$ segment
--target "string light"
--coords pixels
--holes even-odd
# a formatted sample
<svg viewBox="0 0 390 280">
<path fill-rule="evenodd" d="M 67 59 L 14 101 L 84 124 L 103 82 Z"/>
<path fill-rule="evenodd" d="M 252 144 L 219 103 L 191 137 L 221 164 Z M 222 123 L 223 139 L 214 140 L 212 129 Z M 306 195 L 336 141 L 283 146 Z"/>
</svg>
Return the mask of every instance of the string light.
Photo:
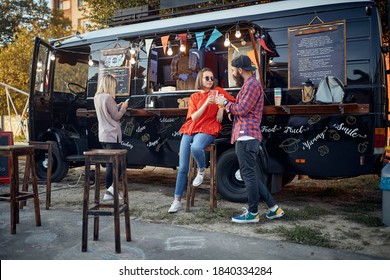
<svg viewBox="0 0 390 280">
<path fill-rule="evenodd" d="M 184 45 L 182 40 L 180 40 L 180 50 L 181 52 L 185 52 L 186 48 L 185 49 L 185 45 Z"/>
<path fill-rule="evenodd" d="M 224 46 L 226 47 L 230 46 L 229 34 L 227 32 L 225 36 Z"/>
<path fill-rule="evenodd" d="M 242 37 L 241 36 L 241 34 L 238 23 L 236 26 L 236 28 L 235 37 L 238 38 Z"/>
<path fill-rule="evenodd" d="M 173 53 L 173 51 L 171 45 L 171 43 L 169 40 L 168 44 L 168 48 L 167 53 L 170 57 Z"/>
<path fill-rule="evenodd" d="M 135 47 L 134 49 L 132 45 L 131 47 L 130 52 L 131 55 L 134 55 L 136 52 Z"/>
<path fill-rule="evenodd" d="M 90 54 L 89 59 L 88 63 L 90 65 L 88 66 L 93 66 L 94 64 L 93 59 L 92 61 L 92 57 Z"/>
<path fill-rule="evenodd" d="M 133 66 L 136 62 L 135 57 L 133 56 L 131 56 L 130 62 Z"/>
</svg>

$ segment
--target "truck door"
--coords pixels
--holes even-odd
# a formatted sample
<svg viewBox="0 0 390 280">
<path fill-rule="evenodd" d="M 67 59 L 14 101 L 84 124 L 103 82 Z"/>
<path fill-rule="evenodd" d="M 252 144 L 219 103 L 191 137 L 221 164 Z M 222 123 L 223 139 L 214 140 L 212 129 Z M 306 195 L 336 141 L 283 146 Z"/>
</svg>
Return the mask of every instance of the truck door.
<svg viewBox="0 0 390 280">
<path fill-rule="evenodd" d="M 46 43 L 39 38 L 36 38 L 35 43 L 31 69 L 30 84 L 29 113 L 29 134 L 30 140 L 38 141 L 47 130 L 48 128 L 52 127 L 53 116 L 53 112 L 51 104 L 52 100 L 50 87 L 52 87 L 52 83 L 51 81 L 53 64 L 52 60 L 55 56 L 53 49 L 50 45 Z"/>
</svg>

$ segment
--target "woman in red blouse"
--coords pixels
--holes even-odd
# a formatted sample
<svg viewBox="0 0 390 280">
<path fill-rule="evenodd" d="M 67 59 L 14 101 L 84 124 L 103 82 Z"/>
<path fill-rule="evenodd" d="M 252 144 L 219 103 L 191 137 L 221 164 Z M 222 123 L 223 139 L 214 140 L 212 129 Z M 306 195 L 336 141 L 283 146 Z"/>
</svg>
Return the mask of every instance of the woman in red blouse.
<svg viewBox="0 0 390 280">
<path fill-rule="evenodd" d="M 179 131 L 183 134 L 180 145 L 179 160 L 179 167 L 176 182 L 174 200 L 167 212 L 174 213 L 183 208 L 181 199 L 186 185 L 190 154 L 192 152 L 198 168 L 198 173 L 192 184 L 198 187 L 203 181 L 206 165 L 205 147 L 214 142 L 221 129 L 221 124 L 224 112 L 223 105 L 221 108 L 215 103 L 216 93 L 222 95 L 230 101 L 234 102 L 236 100 L 226 91 L 219 87 L 214 87 L 214 76 L 212 72 L 209 68 L 204 68 L 198 73 L 195 85 L 195 87 L 201 91 L 191 94 L 186 121 Z"/>
</svg>

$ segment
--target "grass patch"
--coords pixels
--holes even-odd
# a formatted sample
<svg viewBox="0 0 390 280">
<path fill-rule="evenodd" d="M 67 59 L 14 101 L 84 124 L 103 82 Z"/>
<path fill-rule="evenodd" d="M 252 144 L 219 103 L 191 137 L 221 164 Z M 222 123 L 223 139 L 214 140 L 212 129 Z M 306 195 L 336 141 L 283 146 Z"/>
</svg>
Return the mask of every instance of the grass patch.
<svg viewBox="0 0 390 280">
<path fill-rule="evenodd" d="M 261 228 L 256 228 L 254 231 L 255 233 L 260 234 L 267 234 L 272 233 L 275 231 L 268 229 L 263 228 L 259 227 Z"/>
<path fill-rule="evenodd" d="M 380 218 L 367 215 L 359 213 L 355 213 L 346 216 L 346 219 L 357 223 L 362 224 L 369 227 L 379 227 L 383 226 L 383 224 Z"/>
<path fill-rule="evenodd" d="M 299 210 L 285 209 L 285 213 L 286 213 L 283 217 L 283 219 L 288 221 L 307 220 L 317 220 L 322 216 L 332 214 L 329 210 L 318 207 L 310 206 L 308 206 L 304 208 Z"/>
<path fill-rule="evenodd" d="M 351 204 L 343 206 L 343 210 L 350 213 L 360 213 L 370 211 L 374 211 L 377 207 L 377 206 L 371 203 L 364 203 L 360 202 L 360 203 Z"/>
<path fill-rule="evenodd" d="M 283 226 L 279 226 L 278 230 L 285 239 L 287 241 L 300 244 L 330 248 L 334 248 L 335 246 L 331 244 L 331 242 L 328 236 L 324 236 L 319 230 L 314 229 L 303 226 L 297 226 L 293 228 L 289 229 Z"/>
<path fill-rule="evenodd" d="M 211 220 L 215 220 L 225 222 L 230 220 L 233 215 L 234 211 L 236 211 L 235 209 L 227 208 L 216 208 L 215 207 L 214 212 L 209 212 L 208 208 L 201 211 L 195 212 L 194 213 L 195 217 L 203 221 L 204 222 L 208 222 Z"/>
</svg>

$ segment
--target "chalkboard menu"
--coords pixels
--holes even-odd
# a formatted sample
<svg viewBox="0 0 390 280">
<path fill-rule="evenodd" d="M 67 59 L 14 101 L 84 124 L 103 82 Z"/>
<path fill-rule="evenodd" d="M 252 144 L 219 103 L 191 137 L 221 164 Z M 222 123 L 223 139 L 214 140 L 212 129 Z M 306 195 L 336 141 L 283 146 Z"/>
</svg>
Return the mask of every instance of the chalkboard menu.
<svg viewBox="0 0 390 280">
<path fill-rule="evenodd" d="M 288 29 L 289 55 L 289 71 L 288 84 L 289 88 L 302 88 L 305 81 L 309 78 L 317 88 L 321 79 L 327 76 L 335 76 L 341 80 L 346 85 L 346 39 L 345 21 L 336 21 L 338 22 L 324 23 L 290 28 Z"/>
<path fill-rule="evenodd" d="M 102 50 L 99 61 L 99 81 L 102 76 L 109 74 L 113 75 L 117 80 L 117 89 L 116 87 L 117 95 L 129 95 L 130 90 L 131 70 L 129 48 L 116 48 L 114 49 L 110 49 Z"/>
<path fill-rule="evenodd" d="M 0 182 L 3 183 L 9 184 L 10 182 L 10 175 L 9 173 L 10 161 L 8 157 L 4 157 L 0 156 Z M 13 137 L 12 132 L 1 132 L 0 130 L 0 146 L 4 146 L 13 145 Z"/>
</svg>

